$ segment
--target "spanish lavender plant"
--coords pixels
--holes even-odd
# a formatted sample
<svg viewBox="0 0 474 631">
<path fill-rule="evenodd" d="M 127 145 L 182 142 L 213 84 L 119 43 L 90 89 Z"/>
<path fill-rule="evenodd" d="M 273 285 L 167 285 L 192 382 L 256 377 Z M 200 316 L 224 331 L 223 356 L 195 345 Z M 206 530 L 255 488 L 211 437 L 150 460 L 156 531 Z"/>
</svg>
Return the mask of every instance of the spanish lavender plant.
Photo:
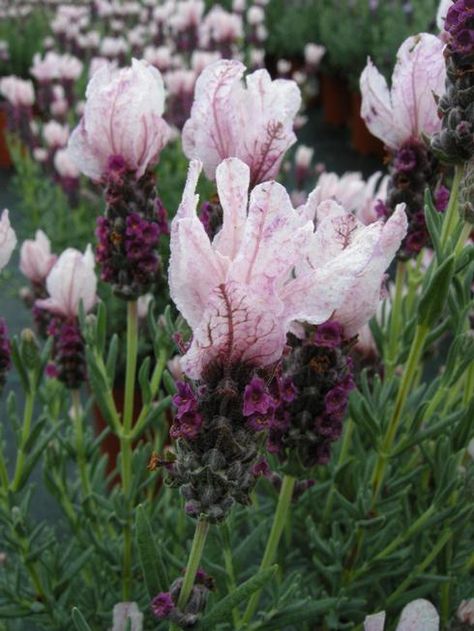
<svg viewBox="0 0 474 631">
<path fill-rule="evenodd" d="M 391 174 L 386 201 L 379 204 L 378 211 L 381 216 L 389 216 L 398 203 L 406 203 L 409 220 L 409 228 L 406 240 L 399 254 L 404 258 L 416 256 L 424 246 L 429 244 L 429 236 L 423 212 L 425 186 L 434 190 L 440 177 L 438 166 L 423 137 L 430 136 L 439 130 L 441 124 L 436 114 L 436 104 L 433 93 L 439 97 L 443 92 L 445 76 L 444 60 L 442 55 L 443 43 L 439 38 L 425 33 L 407 39 L 399 49 L 390 93 L 384 78 L 373 65 L 370 59 L 360 79 L 362 102 L 361 114 L 370 131 L 384 142 L 391 154 Z"/>
</svg>

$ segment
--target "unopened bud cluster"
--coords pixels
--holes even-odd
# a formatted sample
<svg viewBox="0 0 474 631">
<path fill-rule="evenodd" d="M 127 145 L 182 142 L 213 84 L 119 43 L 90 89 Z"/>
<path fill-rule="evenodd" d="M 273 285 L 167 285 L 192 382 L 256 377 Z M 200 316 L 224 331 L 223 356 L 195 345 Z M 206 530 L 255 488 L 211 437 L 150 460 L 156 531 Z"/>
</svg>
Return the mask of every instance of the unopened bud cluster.
<svg viewBox="0 0 474 631">
<path fill-rule="evenodd" d="M 448 34 L 448 41 L 445 52 L 447 74 L 445 95 L 439 100 L 438 109 L 443 122 L 441 131 L 432 138 L 432 148 L 440 158 L 447 162 L 460 164 L 471 159 L 474 155 L 474 109 L 472 105 L 474 98 L 474 4 L 473 0 L 456 0 L 449 8 L 445 21 L 445 29 Z"/>
<path fill-rule="evenodd" d="M 166 619 L 182 628 L 188 628 L 193 627 L 196 623 L 200 614 L 205 608 L 210 590 L 214 590 L 214 580 L 202 570 L 200 568 L 197 573 L 194 585 L 187 603 L 183 611 L 178 608 L 177 604 L 183 583 L 183 578 L 176 579 L 171 586 L 169 592 L 162 592 L 155 596 L 151 603 L 151 608 L 154 614 L 158 619 L 162 620 Z"/>
<path fill-rule="evenodd" d="M 419 141 L 410 141 L 402 146 L 396 153 L 392 163 L 386 203 L 379 202 L 376 209 L 379 215 L 383 217 L 390 216 L 398 204 L 404 203 L 408 221 L 408 229 L 407 234 L 398 253 L 398 257 L 406 259 L 417 255 L 423 247 L 429 244 L 430 239 L 425 220 L 424 209 L 424 195 L 427 187 L 434 188 L 437 172 L 436 161 L 429 149 Z M 438 210 L 443 211 L 445 207 L 444 199 L 440 196 Z"/>
</svg>

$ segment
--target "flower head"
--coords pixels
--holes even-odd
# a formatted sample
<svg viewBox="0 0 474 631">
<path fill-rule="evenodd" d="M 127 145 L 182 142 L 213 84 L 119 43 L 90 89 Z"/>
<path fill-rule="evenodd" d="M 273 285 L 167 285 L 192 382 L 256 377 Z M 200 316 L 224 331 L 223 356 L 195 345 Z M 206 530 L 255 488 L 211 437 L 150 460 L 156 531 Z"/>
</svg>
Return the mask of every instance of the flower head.
<svg viewBox="0 0 474 631">
<path fill-rule="evenodd" d="M 0 94 L 6 98 L 13 107 L 30 107 L 34 104 L 35 98 L 33 83 L 29 80 L 23 80 L 15 76 L 8 76 L 0 79 Z"/>
<path fill-rule="evenodd" d="M 20 251 L 20 270 L 29 280 L 35 283 L 43 283 L 57 260 L 57 256 L 51 253 L 51 246 L 50 241 L 47 236 L 42 230 L 38 230 L 35 235 L 35 239 L 28 239 L 23 242 Z"/>
<path fill-rule="evenodd" d="M 366 227 L 334 202 L 315 208 L 316 193 L 312 194 L 305 206 L 293 210 L 285 188 L 273 181 L 256 186 L 247 201 L 250 174 L 248 166 L 236 158 L 222 161 L 216 171 L 217 188 L 223 211 L 223 227 L 211 242 L 196 214 L 198 199 L 194 192 L 202 165 L 192 161 L 181 205 L 172 225 L 169 277 L 171 296 L 193 331 L 192 345 L 182 360 L 183 371 L 190 377 L 199 378 L 206 367 L 214 362 L 230 366 L 240 362 L 259 367 L 270 365 L 281 357 L 288 332 L 295 320 L 321 325 L 336 312 L 338 321 L 346 327 L 348 336 L 354 334 L 373 313 L 379 300 L 382 275 L 398 247 L 406 229 L 406 218 L 401 207 L 387 223 L 377 222 Z"/>
<path fill-rule="evenodd" d="M 79 312 L 79 306 L 82 301 L 85 312 L 89 312 L 95 304 L 97 299 L 96 292 L 97 280 L 94 268 L 95 264 L 92 249 L 89 244 L 84 254 L 73 248 L 68 248 L 61 254 L 48 275 L 46 285 L 50 297 L 36 302 L 37 306 L 65 319 L 72 319 L 77 317 Z"/>
<path fill-rule="evenodd" d="M 420 139 L 422 134 L 431 135 L 440 129 L 441 122 L 437 113 L 437 106 L 434 95 L 441 96 L 444 92 L 444 86 L 446 74 L 443 53 L 443 42 L 433 35 L 424 33 L 408 38 L 398 50 L 397 61 L 392 78 L 392 87 L 389 91 L 386 80 L 369 59 L 360 79 L 360 86 L 362 97 L 361 114 L 370 131 L 392 150 L 400 148 L 406 141 Z"/>
<path fill-rule="evenodd" d="M 295 82 L 281 79 L 272 81 L 266 70 L 258 70 L 247 76 L 245 88 L 241 81 L 246 67 L 239 61 L 220 60 L 205 68 L 196 83 L 195 98 L 190 117 L 183 129 L 183 150 L 188 157 L 202 160 L 206 176 L 214 180 L 218 164 L 227 157 L 237 157 L 249 166 L 252 185 L 274 178 L 277 174 L 285 152 L 297 141 L 293 129 L 294 120 L 301 103 L 300 91 Z"/>
<path fill-rule="evenodd" d="M 109 66 L 103 66 L 95 72 L 87 87 L 84 114 L 78 127 L 74 130 L 69 143 L 70 155 L 84 174 L 96 180 L 106 176 L 111 160 L 120 159 L 126 169 L 134 173 L 139 179 L 148 167 L 155 163 L 169 136 L 169 129 L 162 117 L 164 108 L 165 94 L 162 77 L 158 70 L 145 62 L 132 59 L 132 66 L 116 71 Z"/>
</svg>

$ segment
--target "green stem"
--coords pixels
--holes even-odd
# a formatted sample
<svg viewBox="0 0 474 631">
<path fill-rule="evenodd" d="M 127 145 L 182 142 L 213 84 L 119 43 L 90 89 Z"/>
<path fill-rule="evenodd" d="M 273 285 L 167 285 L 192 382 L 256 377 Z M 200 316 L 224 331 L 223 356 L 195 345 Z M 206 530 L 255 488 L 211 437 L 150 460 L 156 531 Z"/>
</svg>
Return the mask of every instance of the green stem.
<svg viewBox="0 0 474 631">
<path fill-rule="evenodd" d="M 123 428 L 126 434 L 129 434 L 133 423 L 133 413 L 135 392 L 138 345 L 138 312 L 137 301 L 131 301 L 127 303 L 127 358 L 124 407 Z"/>
<path fill-rule="evenodd" d="M 340 469 L 346 460 L 349 452 L 354 426 L 352 419 L 350 417 L 347 421 L 337 465 L 336 472 Z M 335 488 L 336 487 L 334 479 L 333 480 L 326 501 L 322 517 L 322 525 L 326 524 L 332 512 L 334 500 Z"/>
<path fill-rule="evenodd" d="M 209 522 L 205 519 L 200 518 L 197 523 L 193 541 L 185 573 L 184 578 L 177 605 L 180 610 L 183 611 L 188 601 L 192 590 L 203 552 L 209 528 Z"/>
<path fill-rule="evenodd" d="M 124 541 L 123 558 L 122 592 L 123 600 L 127 602 L 131 600 L 132 567 L 132 514 L 133 502 L 131 497 L 132 477 L 132 449 L 131 432 L 133 421 L 133 416 L 138 344 L 138 318 L 137 301 L 132 301 L 127 303 L 127 357 L 125 390 L 124 413 L 122 426 L 120 434 L 121 456 L 121 474 L 122 488 L 125 501 L 126 518 L 123 530 Z"/>
<path fill-rule="evenodd" d="M 230 537 L 229 528 L 227 522 L 223 522 L 220 528 L 223 546 L 223 555 L 227 578 L 227 582 L 228 592 L 231 593 L 235 590 L 237 585 L 235 576 L 232 551 L 230 541 Z M 236 629 L 240 626 L 240 615 L 238 609 L 234 608 L 232 611 L 233 624 Z"/>
<path fill-rule="evenodd" d="M 391 312 L 389 337 L 386 360 L 387 378 L 390 379 L 396 367 L 397 351 L 399 344 L 399 339 L 402 322 L 402 315 L 403 291 L 406 274 L 406 263 L 402 261 L 398 261 L 397 266 L 395 284 L 395 292 Z"/>
<path fill-rule="evenodd" d="M 453 180 L 449 202 L 445 215 L 442 227 L 440 241 L 441 250 L 444 251 L 448 240 L 452 233 L 458 217 L 458 204 L 459 190 L 464 168 L 463 164 L 455 166 L 455 172 Z"/>
<path fill-rule="evenodd" d="M 73 421 L 76 435 L 76 450 L 81 482 L 84 498 L 90 497 L 91 489 L 87 469 L 86 455 L 85 451 L 84 438 L 83 417 L 81 409 L 80 394 L 79 390 L 72 390 L 71 392 Z"/>
<path fill-rule="evenodd" d="M 372 509 L 375 505 L 382 486 L 388 461 L 390 457 L 390 452 L 400 424 L 406 401 L 411 390 L 420 359 L 422 354 L 424 345 L 429 332 L 427 328 L 418 325 L 416 329 L 410 352 L 401 381 L 392 415 L 388 425 L 387 431 L 381 445 L 371 481 L 372 491 Z"/>
<path fill-rule="evenodd" d="M 11 489 L 14 493 L 18 491 L 22 480 L 23 470 L 26 458 L 25 447 L 27 441 L 30 436 L 35 397 L 36 392 L 31 386 L 26 395 L 24 411 L 23 425 L 20 439 L 20 443 L 16 463 L 14 477 L 11 485 Z"/>
<path fill-rule="evenodd" d="M 278 501 L 271 530 L 260 566 L 260 571 L 270 567 L 274 561 L 279 542 L 285 525 L 293 494 L 296 479 L 289 475 L 285 475 L 283 479 Z M 249 623 L 257 609 L 261 593 L 261 589 L 253 594 L 249 601 L 242 621 L 244 625 Z"/>
</svg>

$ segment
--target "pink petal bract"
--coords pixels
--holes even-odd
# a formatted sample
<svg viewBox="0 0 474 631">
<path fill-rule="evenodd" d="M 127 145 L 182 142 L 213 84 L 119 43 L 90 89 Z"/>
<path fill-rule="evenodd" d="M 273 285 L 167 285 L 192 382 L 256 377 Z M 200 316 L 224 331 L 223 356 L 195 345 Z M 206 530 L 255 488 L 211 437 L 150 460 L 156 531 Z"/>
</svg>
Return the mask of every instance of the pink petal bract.
<svg viewBox="0 0 474 631">
<path fill-rule="evenodd" d="M 380 139 L 392 150 L 398 149 L 407 141 L 421 138 L 422 134 L 431 135 L 440 129 L 441 121 L 438 115 L 435 97 L 443 95 L 446 72 L 443 51 L 444 42 L 432 35 L 424 33 L 406 39 L 399 50 L 392 78 L 392 88 L 390 92 L 384 78 L 369 59 L 360 79 L 360 86 L 362 97 L 361 115 L 371 132 Z"/>
</svg>

